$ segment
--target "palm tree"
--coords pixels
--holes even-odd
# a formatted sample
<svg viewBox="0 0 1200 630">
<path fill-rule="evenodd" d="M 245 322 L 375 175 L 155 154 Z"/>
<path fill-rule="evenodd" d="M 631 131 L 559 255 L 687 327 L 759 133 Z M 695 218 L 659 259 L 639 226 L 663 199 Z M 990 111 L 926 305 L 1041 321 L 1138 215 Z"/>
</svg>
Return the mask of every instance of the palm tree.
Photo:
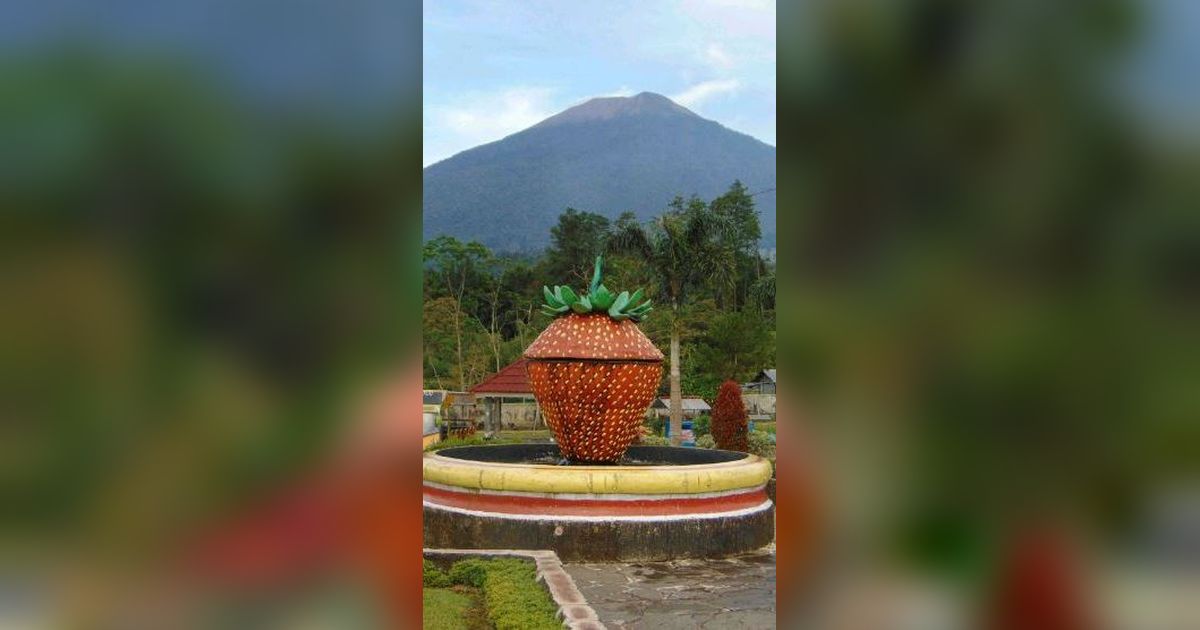
<svg viewBox="0 0 1200 630">
<path fill-rule="evenodd" d="M 681 324 L 680 309 L 691 291 L 712 273 L 714 262 L 720 259 L 716 254 L 713 238 L 718 228 L 717 219 L 704 202 L 694 196 L 685 203 L 681 197 L 675 197 L 667 211 L 647 224 L 638 223 L 631 213 L 627 213 L 618 220 L 609 238 L 608 247 L 610 251 L 636 255 L 646 261 L 658 281 L 659 294 L 669 305 L 669 326 L 670 348 L 669 357 L 670 417 L 671 439 L 676 444 L 680 443 L 682 427 L 682 401 L 680 377 L 680 342 Z"/>
</svg>

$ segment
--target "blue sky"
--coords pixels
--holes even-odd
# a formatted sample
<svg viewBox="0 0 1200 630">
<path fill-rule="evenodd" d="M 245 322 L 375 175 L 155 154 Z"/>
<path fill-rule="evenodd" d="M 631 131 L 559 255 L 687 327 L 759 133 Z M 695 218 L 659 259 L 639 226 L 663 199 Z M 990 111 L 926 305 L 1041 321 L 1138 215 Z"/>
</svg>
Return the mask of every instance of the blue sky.
<svg viewBox="0 0 1200 630">
<path fill-rule="evenodd" d="M 426 0 L 423 8 L 423 163 L 427 165 L 467 149 L 512 134 L 566 108 L 596 96 L 631 95 L 643 91 L 659 92 L 705 117 L 774 145 L 776 128 L 775 0 L 610 0 L 594 2 L 569 2 L 549 0 Z"/>
</svg>

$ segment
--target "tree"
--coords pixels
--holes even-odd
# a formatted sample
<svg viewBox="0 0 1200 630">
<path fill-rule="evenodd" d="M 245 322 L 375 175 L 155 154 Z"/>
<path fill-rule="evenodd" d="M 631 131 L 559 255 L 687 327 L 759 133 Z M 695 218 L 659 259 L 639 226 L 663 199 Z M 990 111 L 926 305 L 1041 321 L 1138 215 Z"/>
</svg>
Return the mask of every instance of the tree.
<svg viewBox="0 0 1200 630">
<path fill-rule="evenodd" d="M 695 367 L 699 379 L 709 381 L 711 387 L 727 379 L 742 381 L 773 362 L 774 346 L 770 322 L 753 310 L 720 313 L 713 317 L 701 341 L 693 350 Z"/>
<path fill-rule="evenodd" d="M 452 312 L 456 349 L 458 386 L 461 391 L 466 389 L 463 336 L 464 326 L 464 298 L 470 285 L 469 281 L 487 262 L 491 257 L 490 251 L 478 242 L 463 243 L 451 236 L 442 236 L 426 243 L 423 249 L 423 258 L 431 274 L 436 277 L 448 296 L 454 299 L 454 308 Z"/>
<path fill-rule="evenodd" d="M 560 216 L 557 224 L 551 229 L 552 245 L 547 251 L 546 259 L 548 276 L 570 284 L 576 281 L 586 284 L 591 276 L 591 266 L 597 255 L 602 253 L 610 225 L 609 219 L 601 215 L 568 207 Z"/>
<path fill-rule="evenodd" d="M 638 256 L 647 261 L 656 278 L 659 291 L 670 307 L 666 312 L 669 318 L 670 360 L 669 386 L 670 390 L 670 418 L 673 441 L 678 445 L 682 428 L 682 398 L 680 382 L 680 342 L 681 322 L 679 313 L 693 289 L 701 285 L 711 268 L 714 253 L 713 238 L 718 225 L 707 205 L 694 196 L 686 204 L 681 197 L 675 197 L 667 211 L 646 226 L 624 217 L 609 239 L 609 246 L 612 250 Z"/>
<path fill-rule="evenodd" d="M 528 334 L 540 303 L 542 282 L 528 263 L 520 260 L 508 259 L 498 280 L 501 287 L 501 311 L 507 315 L 501 323 L 502 334 L 508 340 L 516 339 L 525 341 L 525 346 L 533 340 Z"/>
<path fill-rule="evenodd" d="M 740 180 L 735 180 L 726 193 L 714 199 L 710 204 L 714 215 L 726 220 L 720 237 L 736 251 L 751 254 L 757 248 L 761 235 L 760 223 L 753 199 L 748 190 Z"/>
<path fill-rule="evenodd" d="M 749 288 L 759 278 L 760 264 L 757 249 L 761 234 L 758 214 L 755 208 L 753 198 L 740 180 L 735 180 L 727 192 L 711 201 L 710 209 L 719 226 L 716 236 L 718 247 L 715 254 L 718 258 L 712 268 L 713 272 L 710 278 L 719 305 L 726 308 L 736 308 L 747 301 Z"/>
<path fill-rule="evenodd" d="M 447 381 L 457 370 L 457 366 L 454 362 L 456 337 L 460 333 L 455 320 L 457 308 L 453 299 L 448 296 L 425 301 L 423 306 L 422 329 L 422 355 L 424 366 L 424 380 L 426 385 L 439 389 L 447 389 Z"/>
<path fill-rule="evenodd" d="M 718 448 L 728 450 L 748 452 L 748 419 L 739 384 L 732 380 L 727 380 L 722 384 L 714 403 L 711 418 L 711 432 Z"/>
<path fill-rule="evenodd" d="M 761 257 L 758 261 L 758 272 L 756 280 L 751 284 L 748 294 L 748 305 L 756 309 L 762 315 L 775 310 L 776 279 L 774 266 L 768 266 Z"/>
</svg>

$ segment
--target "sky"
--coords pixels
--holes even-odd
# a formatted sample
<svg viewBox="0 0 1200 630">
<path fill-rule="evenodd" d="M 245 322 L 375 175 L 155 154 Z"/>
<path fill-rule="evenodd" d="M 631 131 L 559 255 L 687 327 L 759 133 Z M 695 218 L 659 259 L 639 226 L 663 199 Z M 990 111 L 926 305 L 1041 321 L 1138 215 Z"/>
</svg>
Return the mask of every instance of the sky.
<svg viewBox="0 0 1200 630">
<path fill-rule="evenodd" d="M 776 29 L 774 0 L 607 0 L 603 2 L 566 2 L 551 0 L 425 0 L 423 22 L 423 165 L 428 165 L 475 146 L 503 138 L 571 106 L 599 96 L 629 96 L 646 90 L 663 94 L 700 115 L 775 146 L 776 131 Z"/>
</svg>

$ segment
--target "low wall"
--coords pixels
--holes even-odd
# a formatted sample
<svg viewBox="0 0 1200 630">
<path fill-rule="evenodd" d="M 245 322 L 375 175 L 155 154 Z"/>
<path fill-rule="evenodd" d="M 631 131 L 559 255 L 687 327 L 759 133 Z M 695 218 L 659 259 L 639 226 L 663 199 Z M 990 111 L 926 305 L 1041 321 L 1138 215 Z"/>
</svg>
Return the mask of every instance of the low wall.
<svg viewBox="0 0 1200 630">
<path fill-rule="evenodd" d="M 629 451 L 630 460 L 654 463 L 643 465 L 582 465 L 568 466 L 514 463 L 556 458 L 555 445 L 513 445 L 457 447 L 426 455 L 423 462 L 424 540 L 432 546 L 451 548 L 553 549 L 564 560 L 637 561 L 725 557 L 761 548 L 774 540 L 774 505 L 765 491 L 771 475 L 770 463 L 755 455 L 708 449 L 634 446 Z"/>
<path fill-rule="evenodd" d="M 776 414 L 776 394 L 743 394 L 743 400 L 749 414 Z"/>
<path fill-rule="evenodd" d="M 501 406 L 501 421 L 504 429 L 526 429 L 545 428 L 544 423 L 537 414 L 537 404 L 533 401 L 525 402 L 504 402 Z"/>
</svg>

